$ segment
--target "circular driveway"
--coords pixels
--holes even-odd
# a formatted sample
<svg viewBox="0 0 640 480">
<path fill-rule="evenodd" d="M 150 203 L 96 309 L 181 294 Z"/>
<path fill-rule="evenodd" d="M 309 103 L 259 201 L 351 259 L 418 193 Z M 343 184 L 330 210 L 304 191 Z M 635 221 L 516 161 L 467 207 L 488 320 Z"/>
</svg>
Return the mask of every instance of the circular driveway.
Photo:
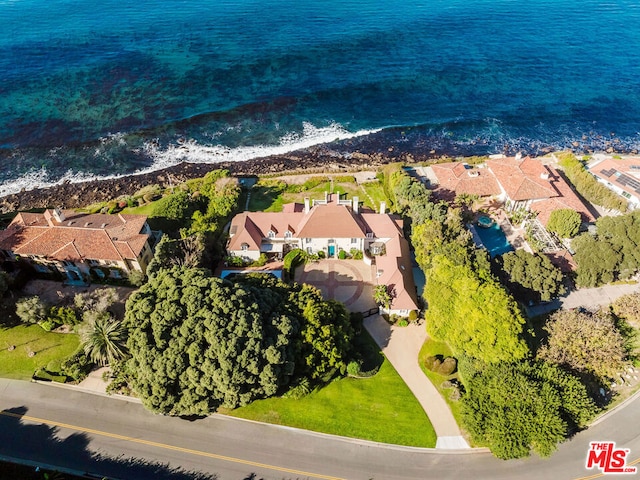
<svg viewBox="0 0 640 480">
<path fill-rule="evenodd" d="M 327 259 L 301 265 L 296 271 L 295 280 L 300 283 L 305 283 L 317 287 L 326 299 L 334 299 L 344 303 L 347 308 L 352 311 L 363 311 L 376 307 L 373 300 L 372 267 L 359 260 L 345 260 Z"/>
</svg>

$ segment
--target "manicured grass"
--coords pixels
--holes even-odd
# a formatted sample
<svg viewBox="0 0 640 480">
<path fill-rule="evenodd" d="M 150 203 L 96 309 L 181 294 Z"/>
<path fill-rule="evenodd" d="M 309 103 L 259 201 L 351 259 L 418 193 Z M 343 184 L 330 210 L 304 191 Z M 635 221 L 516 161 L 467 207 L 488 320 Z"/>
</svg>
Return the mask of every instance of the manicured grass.
<svg viewBox="0 0 640 480">
<path fill-rule="evenodd" d="M 284 398 L 275 398 L 257 401 L 248 406 L 237 409 L 227 413 L 232 416 L 338 435 L 394 444 L 424 447 L 435 447 L 436 436 L 430 421 L 413 395 L 386 358 L 376 376 L 364 379 L 345 378 L 334 381 L 327 386 L 300 399 Z"/>
<path fill-rule="evenodd" d="M 0 377 L 16 379 L 30 379 L 37 368 L 46 367 L 51 360 L 64 360 L 76 351 L 79 345 L 79 337 L 75 334 L 64 334 L 47 332 L 37 325 L 19 325 L 12 328 L 0 328 Z M 28 354 L 30 351 L 35 352 L 35 356 L 29 358 Z M 8 347 L 14 345 L 15 349 L 9 352 Z"/>
<path fill-rule="evenodd" d="M 374 201 L 375 205 L 372 205 L 367 196 L 364 196 L 365 205 L 370 206 L 374 211 L 379 211 L 380 202 L 385 201 L 389 206 L 389 202 L 384 192 L 383 186 L 381 182 L 376 180 L 377 181 L 368 182 L 361 184 L 362 187 L 366 192 Z"/>
<path fill-rule="evenodd" d="M 422 370 L 448 404 L 458 425 L 462 427 L 460 407 L 460 401 L 451 400 L 450 395 L 453 389 L 445 389 L 441 386 L 444 381 L 458 378 L 457 372 L 449 376 L 444 376 L 429 370 L 425 367 L 425 359 L 430 356 L 441 355 L 445 357 L 449 356 L 453 356 L 451 349 L 446 343 L 427 338 L 419 353 L 419 364 Z"/>
</svg>

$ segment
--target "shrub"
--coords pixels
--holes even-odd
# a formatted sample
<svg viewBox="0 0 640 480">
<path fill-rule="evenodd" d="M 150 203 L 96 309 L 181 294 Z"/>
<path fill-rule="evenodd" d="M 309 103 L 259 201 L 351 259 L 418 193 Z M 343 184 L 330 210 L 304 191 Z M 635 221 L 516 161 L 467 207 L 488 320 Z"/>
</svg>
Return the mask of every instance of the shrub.
<svg viewBox="0 0 640 480">
<path fill-rule="evenodd" d="M 266 254 L 262 253 L 261 253 L 258 259 L 254 261 L 250 264 L 250 266 L 255 267 L 260 267 L 265 265 L 268 261 Z"/>
<path fill-rule="evenodd" d="M 353 360 L 347 365 L 347 372 L 349 376 L 358 376 L 359 373 L 361 369 L 361 365 L 360 362 Z"/>
<path fill-rule="evenodd" d="M 418 311 L 416 310 L 411 310 L 408 317 L 409 321 L 414 322 L 418 319 Z"/>
<path fill-rule="evenodd" d="M 346 259 L 347 258 L 347 254 L 344 250 L 340 250 L 338 254 L 338 258 L 342 260 Z"/>
<path fill-rule="evenodd" d="M 441 355 L 437 355 L 435 356 L 428 356 L 425 360 L 424 362 L 427 369 L 433 372 L 437 372 L 437 371 L 442 363 L 442 357 Z"/>
<path fill-rule="evenodd" d="M 400 319 L 397 323 L 398 326 L 401 327 L 407 327 L 408 325 L 408 321 L 405 319 Z"/>
<path fill-rule="evenodd" d="M 50 308 L 48 319 L 52 321 L 57 325 L 68 325 L 72 326 L 78 324 L 79 320 L 74 309 L 69 307 L 58 307 L 54 306 Z"/>
<path fill-rule="evenodd" d="M 353 247 L 350 251 L 351 257 L 356 260 L 362 260 L 363 258 L 363 253 L 361 250 L 354 248 Z"/>
<path fill-rule="evenodd" d="M 225 261 L 228 266 L 235 267 L 241 267 L 245 266 L 245 262 L 241 257 L 235 256 L 227 256 L 226 258 L 225 256 Z"/>
<path fill-rule="evenodd" d="M 317 255 L 318 255 L 318 258 L 323 259 L 327 256 L 326 255 L 325 252 L 321 250 L 322 251 L 319 251 Z"/>
<path fill-rule="evenodd" d="M 455 358 L 451 357 L 446 357 L 438 367 L 436 371 L 440 374 L 444 376 L 448 376 L 452 374 L 456 371 L 457 367 L 457 362 Z"/>
<path fill-rule="evenodd" d="M 283 269 L 291 279 L 293 279 L 293 275 L 296 267 L 300 265 L 305 261 L 306 255 L 304 251 L 300 249 L 294 249 L 286 254 L 283 260 Z"/>
<path fill-rule="evenodd" d="M 307 395 L 311 392 L 311 384 L 309 378 L 302 378 L 299 383 L 288 390 L 282 397 L 288 398 L 299 399 Z"/>
<path fill-rule="evenodd" d="M 136 270 L 133 270 L 128 273 L 128 280 L 131 285 L 135 287 L 139 287 L 143 285 L 145 281 L 145 274 L 140 271 Z"/>
<path fill-rule="evenodd" d="M 303 185 L 304 190 L 309 190 L 329 181 L 329 178 L 325 176 L 315 176 L 317 177 L 312 177 L 305 181 Z"/>
<path fill-rule="evenodd" d="M 52 360 L 47 364 L 46 369 L 48 372 L 53 373 L 60 372 L 61 370 L 61 362 L 59 359 L 56 359 Z"/>
<path fill-rule="evenodd" d="M 80 349 L 73 355 L 62 362 L 60 371 L 75 382 L 80 382 L 88 375 L 92 368 L 92 364 L 82 349 Z"/>
<path fill-rule="evenodd" d="M 49 332 L 55 328 L 57 327 L 57 325 L 54 321 L 50 319 L 47 319 L 40 322 L 38 322 L 38 325 L 46 331 Z"/>
<path fill-rule="evenodd" d="M 45 320 L 47 313 L 47 309 L 44 303 L 36 296 L 21 299 L 16 302 L 16 314 L 23 323 L 38 323 L 41 321 Z"/>
</svg>

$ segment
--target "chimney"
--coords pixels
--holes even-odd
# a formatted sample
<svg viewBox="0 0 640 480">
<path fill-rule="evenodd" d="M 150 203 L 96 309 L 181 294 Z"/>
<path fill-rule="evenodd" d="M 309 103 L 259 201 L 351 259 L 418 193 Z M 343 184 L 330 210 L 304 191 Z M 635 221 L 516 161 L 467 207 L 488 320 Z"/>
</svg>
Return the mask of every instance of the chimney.
<svg viewBox="0 0 640 480">
<path fill-rule="evenodd" d="M 549 180 L 549 174 L 546 172 L 540 174 L 540 178 L 544 180 Z"/>
<path fill-rule="evenodd" d="M 354 196 L 352 202 L 353 200 L 353 206 L 352 208 L 354 213 L 359 213 L 359 198 L 358 196 Z"/>
<path fill-rule="evenodd" d="M 386 203 L 385 201 L 381 201 L 380 204 L 380 214 L 385 214 L 386 212 Z"/>
<path fill-rule="evenodd" d="M 309 213 L 310 209 L 310 199 L 309 197 L 305 197 L 304 200 L 304 213 L 307 214 Z"/>
<path fill-rule="evenodd" d="M 56 221 L 56 222 L 61 223 L 65 220 L 65 216 L 64 214 L 59 207 L 55 207 L 53 211 L 53 216 Z"/>
<path fill-rule="evenodd" d="M 517 161 L 521 160 L 522 156 L 522 155 L 519 151 L 515 156 L 515 160 Z"/>
<path fill-rule="evenodd" d="M 45 210 L 44 215 L 44 217 L 47 222 L 50 228 L 54 226 L 52 219 L 52 215 L 50 211 L 49 210 Z"/>
</svg>

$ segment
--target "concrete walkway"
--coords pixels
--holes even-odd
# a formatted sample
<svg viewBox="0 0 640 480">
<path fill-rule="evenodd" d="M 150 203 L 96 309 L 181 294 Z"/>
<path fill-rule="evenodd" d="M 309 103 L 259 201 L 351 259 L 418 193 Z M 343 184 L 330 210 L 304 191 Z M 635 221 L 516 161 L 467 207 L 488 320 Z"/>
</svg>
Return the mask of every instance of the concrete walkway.
<svg viewBox="0 0 640 480">
<path fill-rule="evenodd" d="M 411 324 L 407 327 L 392 327 L 379 315 L 367 318 L 364 322 L 365 327 L 417 399 L 428 416 L 437 435 L 436 449 L 466 449 L 470 447 L 462 436 L 459 428 L 447 404 L 435 387 L 423 373 L 418 363 L 418 354 L 427 336 L 424 325 Z"/>
<path fill-rule="evenodd" d="M 103 380 L 103 374 L 109 370 L 109 367 L 102 367 L 95 370 L 91 371 L 85 379 L 78 384 L 81 389 L 102 394 L 106 394 L 106 388 L 108 383 Z"/>
<path fill-rule="evenodd" d="M 530 317 L 543 314 L 558 309 L 567 309 L 583 307 L 589 310 L 594 310 L 601 306 L 608 305 L 612 303 L 620 297 L 626 294 L 636 293 L 640 292 L 640 283 L 638 284 L 606 285 L 601 287 L 591 288 L 582 288 L 571 292 L 548 303 L 531 307 L 527 307 L 527 315 Z"/>
</svg>

